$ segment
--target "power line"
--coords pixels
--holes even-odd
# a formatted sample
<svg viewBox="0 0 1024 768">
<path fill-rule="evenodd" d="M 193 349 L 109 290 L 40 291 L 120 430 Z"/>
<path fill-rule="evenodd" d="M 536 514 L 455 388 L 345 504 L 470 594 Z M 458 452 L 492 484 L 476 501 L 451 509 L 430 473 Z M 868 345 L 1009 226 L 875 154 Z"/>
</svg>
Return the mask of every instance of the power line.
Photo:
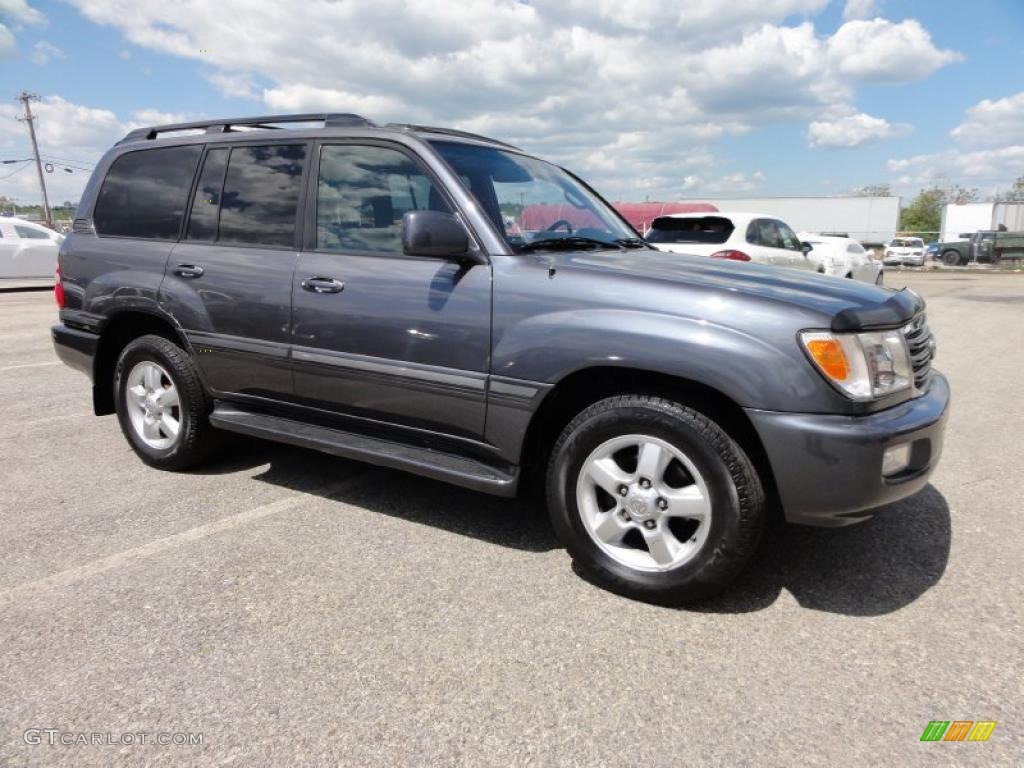
<svg viewBox="0 0 1024 768">
<path fill-rule="evenodd" d="M 27 160 L 21 162 L 25 163 L 24 165 L 12 172 L 4 176 L 0 177 L 0 181 L 10 178 L 30 166 L 26 165 L 31 162 L 31 158 Z"/>
</svg>

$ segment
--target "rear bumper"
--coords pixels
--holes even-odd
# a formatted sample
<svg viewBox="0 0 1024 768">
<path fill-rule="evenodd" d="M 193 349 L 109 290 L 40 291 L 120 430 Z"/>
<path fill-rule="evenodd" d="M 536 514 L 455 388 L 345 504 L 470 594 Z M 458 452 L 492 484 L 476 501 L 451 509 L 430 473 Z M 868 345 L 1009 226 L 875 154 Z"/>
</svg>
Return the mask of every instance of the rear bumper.
<svg viewBox="0 0 1024 768">
<path fill-rule="evenodd" d="M 61 323 L 51 327 L 51 333 L 56 354 L 67 365 L 86 374 L 92 381 L 94 378 L 94 362 L 100 338 L 98 334 L 67 327 Z"/>
<path fill-rule="evenodd" d="M 867 519 L 865 512 L 914 494 L 926 484 L 940 457 L 950 397 L 948 382 L 940 373 L 934 372 L 927 394 L 886 410 L 860 417 L 775 412 L 749 409 L 747 414 L 759 435 L 770 462 L 786 518 L 790 522 L 823 526 L 841 526 Z M 910 443 L 910 463 L 907 469 L 892 477 L 882 475 L 882 455 L 888 447 Z"/>
</svg>

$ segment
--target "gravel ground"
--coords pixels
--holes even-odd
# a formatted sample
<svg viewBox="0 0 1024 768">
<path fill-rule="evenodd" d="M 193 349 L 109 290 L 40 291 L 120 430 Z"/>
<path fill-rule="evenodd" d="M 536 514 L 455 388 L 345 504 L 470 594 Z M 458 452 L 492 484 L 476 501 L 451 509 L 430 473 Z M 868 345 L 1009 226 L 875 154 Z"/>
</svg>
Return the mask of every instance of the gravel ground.
<svg viewBox="0 0 1024 768">
<path fill-rule="evenodd" d="M 927 298 L 942 370 L 950 377 L 955 397 L 944 457 L 930 487 L 861 525 L 835 531 L 789 527 L 769 532 L 752 567 L 727 594 L 694 610 L 669 610 L 614 597 L 578 578 L 538 510 L 418 478 L 263 442 L 235 443 L 223 459 L 198 472 L 178 475 L 147 469 L 129 450 L 113 417 L 94 418 L 86 379 L 55 361 L 47 331 L 56 314 L 49 294 L 0 293 L 0 461 L 4 469 L 0 493 L 0 765 L 314 765 L 389 766 L 444 765 L 1019 765 L 1024 764 L 1020 437 L 1024 432 L 1022 401 L 1024 280 L 1012 274 L 890 272 L 889 284 L 909 284 Z M 933 720 L 998 720 L 986 743 L 920 743 L 921 732 Z M 26 730 L 46 728 L 116 740 L 133 733 L 135 744 L 26 744 Z M 202 733 L 202 745 L 154 745 L 158 733 Z"/>
</svg>

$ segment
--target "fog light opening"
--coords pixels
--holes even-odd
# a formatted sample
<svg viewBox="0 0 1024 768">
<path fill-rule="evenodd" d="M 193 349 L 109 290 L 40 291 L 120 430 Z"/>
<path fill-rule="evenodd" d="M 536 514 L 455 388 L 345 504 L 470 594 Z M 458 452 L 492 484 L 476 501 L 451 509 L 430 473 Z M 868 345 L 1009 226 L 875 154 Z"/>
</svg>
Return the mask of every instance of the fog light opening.
<svg viewBox="0 0 1024 768">
<path fill-rule="evenodd" d="M 882 473 L 884 477 L 891 477 L 900 473 L 907 469 L 910 461 L 911 447 L 911 443 L 904 443 L 889 447 L 884 451 L 882 465 Z"/>
</svg>

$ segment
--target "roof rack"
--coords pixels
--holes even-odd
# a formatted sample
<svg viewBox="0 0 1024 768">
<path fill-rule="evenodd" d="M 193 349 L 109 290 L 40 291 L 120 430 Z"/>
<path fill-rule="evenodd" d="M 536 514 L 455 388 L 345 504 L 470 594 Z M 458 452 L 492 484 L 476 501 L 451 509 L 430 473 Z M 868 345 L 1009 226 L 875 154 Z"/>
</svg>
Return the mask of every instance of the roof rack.
<svg viewBox="0 0 1024 768">
<path fill-rule="evenodd" d="M 140 128 L 130 131 L 119 143 L 140 140 L 153 140 L 158 138 L 159 134 L 187 130 L 204 130 L 208 133 L 230 133 L 237 127 L 244 127 L 262 129 L 276 129 L 280 123 L 323 122 L 326 127 L 376 127 L 375 123 L 359 115 L 348 113 L 310 113 L 300 114 L 272 115 L 230 119 L 216 119 L 170 124 Z"/>
<path fill-rule="evenodd" d="M 416 124 L 390 123 L 384 127 L 402 129 L 412 131 L 439 134 L 484 141 L 519 150 L 519 148 L 509 143 L 481 135 L 459 130 L 420 125 Z"/>
</svg>

